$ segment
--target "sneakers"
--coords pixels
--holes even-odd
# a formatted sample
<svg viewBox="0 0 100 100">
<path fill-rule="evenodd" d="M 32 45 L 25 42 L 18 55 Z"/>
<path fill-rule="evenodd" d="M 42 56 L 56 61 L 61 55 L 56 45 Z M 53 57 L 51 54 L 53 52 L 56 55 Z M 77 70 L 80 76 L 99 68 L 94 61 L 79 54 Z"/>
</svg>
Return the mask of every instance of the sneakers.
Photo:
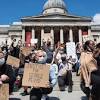
<svg viewBox="0 0 100 100">
<path fill-rule="evenodd" d="M 26 91 L 23 92 L 19 94 L 23 96 L 29 95 L 30 94 Z"/>
<path fill-rule="evenodd" d="M 72 86 L 68 86 L 68 92 L 71 93 L 72 91 Z"/>
<path fill-rule="evenodd" d="M 65 86 L 61 87 L 59 87 L 60 91 L 65 91 Z"/>
</svg>

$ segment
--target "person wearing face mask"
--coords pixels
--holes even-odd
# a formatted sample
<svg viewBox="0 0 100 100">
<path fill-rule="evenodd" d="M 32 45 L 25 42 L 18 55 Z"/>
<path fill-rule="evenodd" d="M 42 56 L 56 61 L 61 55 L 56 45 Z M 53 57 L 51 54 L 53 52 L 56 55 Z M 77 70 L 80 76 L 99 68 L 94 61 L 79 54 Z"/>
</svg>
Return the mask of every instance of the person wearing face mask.
<svg viewBox="0 0 100 100">
<path fill-rule="evenodd" d="M 72 78 L 72 65 L 73 65 L 71 60 L 69 59 L 67 59 L 67 55 L 65 51 L 64 46 L 60 45 L 62 46 L 60 47 L 58 52 L 61 54 L 61 61 L 58 66 L 59 71 L 58 74 L 58 84 L 61 91 L 65 91 L 65 86 L 68 85 L 68 91 L 69 93 L 72 92 L 72 83 L 73 85 Z M 64 72 L 64 70 L 65 70 L 65 71 Z"/>
<path fill-rule="evenodd" d="M 69 67 L 68 62 L 66 58 L 66 56 L 64 56 L 60 59 L 62 59 L 62 62 L 60 64 L 58 70 L 59 68 L 58 75 L 58 83 L 60 91 L 65 91 L 65 87 L 68 86 L 68 91 L 69 93 L 72 92 L 72 73 Z"/>
<path fill-rule="evenodd" d="M 55 85 L 57 81 L 57 76 L 55 71 L 56 71 L 54 66 L 50 65 L 49 76 L 49 81 L 50 87 L 44 88 L 34 88 L 34 86 L 30 92 L 30 100 L 47 100 L 47 94 L 51 93 L 53 89 L 53 88 Z M 36 63 L 41 64 L 46 64 L 47 57 L 46 52 L 42 51 L 43 50 L 38 50 L 35 55 L 35 57 Z"/>
<path fill-rule="evenodd" d="M 41 50 L 38 50 L 36 53 L 36 63 L 43 64 L 45 64 L 47 59 L 47 55 L 45 51 Z"/>
<path fill-rule="evenodd" d="M 7 83 L 9 83 L 9 92 L 10 94 L 13 90 L 13 87 L 15 79 L 12 67 L 6 64 L 3 52 L 1 50 L 0 53 L 0 84 Z"/>
</svg>

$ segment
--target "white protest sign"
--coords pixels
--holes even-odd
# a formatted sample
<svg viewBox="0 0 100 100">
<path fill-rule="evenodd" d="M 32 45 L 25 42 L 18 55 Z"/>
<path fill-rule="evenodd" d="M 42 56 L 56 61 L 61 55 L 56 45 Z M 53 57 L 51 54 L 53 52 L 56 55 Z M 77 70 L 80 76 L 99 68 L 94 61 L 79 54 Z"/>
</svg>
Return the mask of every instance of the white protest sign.
<svg viewBox="0 0 100 100">
<path fill-rule="evenodd" d="M 72 58 L 76 58 L 76 49 L 75 42 L 67 42 L 66 45 L 66 50 L 68 58 L 70 56 L 72 56 Z"/>
<path fill-rule="evenodd" d="M 31 44 L 36 44 L 38 41 L 38 39 L 31 39 Z"/>
</svg>

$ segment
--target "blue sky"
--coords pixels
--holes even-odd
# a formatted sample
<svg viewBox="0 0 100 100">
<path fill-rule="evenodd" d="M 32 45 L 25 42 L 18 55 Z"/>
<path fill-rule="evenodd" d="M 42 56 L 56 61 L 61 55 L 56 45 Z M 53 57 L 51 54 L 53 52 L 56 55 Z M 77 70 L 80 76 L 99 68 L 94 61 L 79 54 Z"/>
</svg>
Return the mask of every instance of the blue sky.
<svg viewBox="0 0 100 100">
<path fill-rule="evenodd" d="M 0 24 L 10 24 L 15 21 L 20 21 L 20 17 L 21 18 L 24 16 L 31 16 L 40 15 L 38 14 L 42 13 L 43 6 L 44 4 L 47 0 L 0 0 Z M 96 13 L 100 13 L 100 0 L 64 0 L 66 4 L 67 8 L 69 12 L 69 13 L 82 16 L 89 16 L 93 17 Z"/>
</svg>

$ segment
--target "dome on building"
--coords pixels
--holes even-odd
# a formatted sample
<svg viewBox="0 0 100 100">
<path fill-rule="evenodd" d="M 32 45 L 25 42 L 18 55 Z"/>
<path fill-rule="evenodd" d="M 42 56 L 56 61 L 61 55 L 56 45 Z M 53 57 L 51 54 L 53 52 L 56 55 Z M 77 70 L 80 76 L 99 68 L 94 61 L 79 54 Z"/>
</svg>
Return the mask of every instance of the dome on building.
<svg viewBox="0 0 100 100">
<path fill-rule="evenodd" d="M 44 4 L 44 5 L 43 9 L 45 14 L 45 11 L 48 13 L 53 12 L 57 12 L 62 13 L 62 9 L 64 14 L 67 10 L 66 9 L 66 5 L 63 0 L 49 0 Z M 60 11 L 57 11 L 58 10 Z M 48 12 L 48 11 L 49 11 L 50 12 Z"/>
<path fill-rule="evenodd" d="M 48 0 L 44 5 L 43 9 L 45 10 L 51 8 L 59 8 L 66 9 L 66 6 L 63 0 Z"/>
</svg>

